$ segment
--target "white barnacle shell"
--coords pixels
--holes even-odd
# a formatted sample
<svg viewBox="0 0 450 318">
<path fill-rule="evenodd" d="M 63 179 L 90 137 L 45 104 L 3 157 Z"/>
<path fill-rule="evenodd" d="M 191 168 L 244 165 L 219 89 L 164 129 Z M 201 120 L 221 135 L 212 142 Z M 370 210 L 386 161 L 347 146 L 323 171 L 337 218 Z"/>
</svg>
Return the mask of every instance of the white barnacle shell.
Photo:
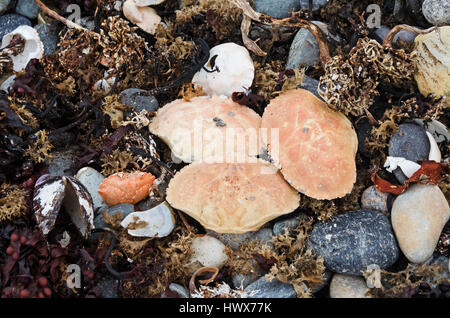
<svg viewBox="0 0 450 318">
<path fill-rule="evenodd" d="M 10 33 L 6 34 L 3 38 L 1 48 L 3 48 L 9 45 L 15 35 L 20 35 L 25 41 L 24 51 L 16 56 L 11 56 L 13 63 L 13 70 L 17 72 L 25 68 L 31 59 L 41 59 L 44 53 L 44 48 L 43 44 L 40 39 L 38 32 L 33 28 L 29 26 L 25 25 L 21 25 Z"/>
<path fill-rule="evenodd" d="M 415 172 L 419 170 L 421 166 L 418 164 L 412 161 L 406 159 L 402 157 L 394 157 L 388 156 L 386 159 L 384 166 L 385 167 L 387 171 L 392 172 L 398 167 L 402 170 L 406 177 L 410 178 Z"/>
<path fill-rule="evenodd" d="M 33 207 L 36 219 L 40 230 L 43 235 L 47 236 L 53 228 L 56 222 L 61 206 L 64 206 L 65 210 L 84 238 L 88 237 L 89 230 L 94 228 L 93 222 L 94 216 L 92 201 L 90 194 L 80 182 L 73 177 L 65 176 L 45 176 L 45 178 L 40 178 L 36 184 L 33 200 Z"/>
<path fill-rule="evenodd" d="M 253 62 L 248 51 L 245 47 L 230 42 L 215 46 L 210 51 L 210 58 L 203 68 L 194 75 L 192 82 L 197 86 L 201 86 L 204 92 L 209 95 L 220 95 L 231 96 L 233 92 L 243 92 L 248 90 L 252 84 L 254 76 L 254 67 Z"/>
<path fill-rule="evenodd" d="M 149 7 L 143 6 L 137 6 L 137 0 L 127 0 L 123 6 L 123 13 L 127 19 L 136 24 L 140 28 L 144 31 L 150 34 L 154 34 L 158 25 L 161 23 L 161 19 L 154 9 Z"/>
<path fill-rule="evenodd" d="M 426 133 L 428 137 L 430 144 L 430 151 L 428 159 L 436 162 L 440 162 L 441 160 L 441 153 L 437 144 L 437 143 L 432 134 L 427 131 Z"/>
<path fill-rule="evenodd" d="M 128 230 L 129 234 L 136 237 L 164 237 L 169 235 L 175 227 L 175 219 L 172 210 L 166 202 L 164 202 L 153 208 L 145 211 L 131 213 L 125 217 L 121 223 L 121 226 Z"/>
</svg>

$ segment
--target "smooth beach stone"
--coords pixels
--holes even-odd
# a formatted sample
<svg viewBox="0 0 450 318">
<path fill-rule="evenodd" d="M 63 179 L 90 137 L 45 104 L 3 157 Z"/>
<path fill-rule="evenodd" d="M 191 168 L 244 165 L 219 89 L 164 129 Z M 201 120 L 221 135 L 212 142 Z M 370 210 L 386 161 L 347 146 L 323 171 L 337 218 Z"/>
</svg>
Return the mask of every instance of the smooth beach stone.
<svg viewBox="0 0 450 318">
<path fill-rule="evenodd" d="M 422 11 L 425 18 L 428 22 L 436 26 L 442 26 L 450 24 L 450 1 L 446 0 L 425 0 L 422 5 Z"/>
<path fill-rule="evenodd" d="M 171 283 L 168 287 L 169 290 L 178 294 L 179 296 L 179 298 L 190 298 L 189 292 L 182 285 L 175 283 Z M 169 298 L 164 291 L 161 294 L 161 298 Z"/>
<path fill-rule="evenodd" d="M 16 13 L 17 13 L 31 19 L 36 19 L 38 15 L 39 9 L 39 7 L 34 0 L 18 0 L 16 7 Z"/>
<path fill-rule="evenodd" d="M 298 11 L 300 8 L 300 4 L 298 0 L 254 0 L 254 10 L 261 13 L 268 15 L 275 18 L 282 18 L 289 17 L 293 11 Z"/>
<path fill-rule="evenodd" d="M 375 210 L 384 212 L 388 212 L 388 200 L 389 194 L 377 190 L 375 186 L 369 186 L 363 193 L 361 199 L 361 205 L 362 209 L 367 210 Z"/>
<path fill-rule="evenodd" d="M 316 10 L 326 5 L 330 1 L 328 0 L 312 0 L 312 10 Z M 309 0 L 300 0 L 300 3 L 301 9 L 309 9 Z"/>
<path fill-rule="evenodd" d="M 6 10 L 9 5 L 11 1 L 12 0 L 0 0 L 0 16 L 5 10 L 6 12 Z"/>
<path fill-rule="evenodd" d="M 102 212 L 106 212 L 109 216 L 114 217 L 118 212 L 120 216 L 121 221 L 122 220 L 131 213 L 135 212 L 134 207 L 132 204 L 126 203 L 121 203 L 123 204 L 118 204 L 110 207 L 108 208 L 101 208 L 94 220 L 94 225 L 97 229 L 98 228 L 110 227 L 110 225 L 105 222 Z"/>
<path fill-rule="evenodd" d="M 403 193 L 396 198 L 393 204 L 391 212 L 391 220 L 395 235 L 401 250 L 410 261 L 414 263 L 422 263 L 428 260 L 432 256 L 443 228 L 450 217 L 450 212 L 448 203 L 442 191 L 436 185 L 430 185 L 414 184 Z"/>
<path fill-rule="evenodd" d="M 105 177 L 100 173 L 96 170 L 90 167 L 85 167 L 80 169 L 74 177 L 79 180 L 86 188 L 91 195 L 93 203 L 94 211 L 102 207 L 108 207 L 98 192 L 98 190 Z"/>
<path fill-rule="evenodd" d="M 317 97 L 322 100 L 324 99 L 319 95 L 317 90 L 319 82 L 319 81 L 306 75 L 305 74 L 304 79 L 302 85 L 300 85 L 296 88 L 302 88 L 307 90 L 314 94 Z"/>
<path fill-rule="evenodd" d="M 296 298 L 297 296 L 295 290 L 291 284 L 287 284 L 276 280 L 268 281 L 264 276 L 247 286 L 244 290 L 248 295 L 249 293 L 249 298 Z"/>
<path fill-rule="evenodd" d="M 380 43 L 382 43 L 385 38 L 390 31 L 390 28 L 384 25 L 381 25 L 378 29 L 377 27 L 374 33 L 375 39 Z"/>
<path fill-rule="evenodd" d="M 339 274 L 335 274 L 332 279 L 330 286 L 330 298 L 371 298 L 370 296 L 366 296 L 366 293 L 370 290 L 367 286 L 366 281 L 362 277 L 347 275 Z"/>
<path fill-rule="evenodd" d="M 427 159 L 430 151 L 430 143 L 427 135 L 425 130 L 418 125 L 411 123 L 400 124 L 397 131 L 391 138 L 389 142 L 389 156 L 396 157 L 402 157 L 415 162 Z"/>
<path fill-rule="evenodd" d="M 260 277 L 263 275 L 252 274 L 252 273 L 247 275 L 241 274 L 239 273 L 232 276 L 232 281 L 235 288 L 242 288 L 244 289 L 249 285 L 254 282 Z"/>
<path fill-rule="evenodd" d="M 273 227 L 273 235 L 276 236 L 282 234 L 284 234 L 286 230 L 290 231 L 287 233 L 291 233 L 300 223 L 300 219 L 306 219 L 307 217 L 305 214 L 301 213 L 300 214 L 293 217 L 276 222 Z"/>
<path fill-rule="evenodd" d="M 312 66 L 320 62 L 320 56 L 317 42 L 315 38 L 311 32 L 305 28 L 301 28 L 295 36 L 291 45 L 286 66 L 286 69 L 292 69 L 307 66 Z"/>
<path fill-rule="evenodd" d="M 49 24 L 39 24 L 34 27 L 34 28 L 38 33 L 41 40 L 44 45 L 44 54 L 48 55 L 53 53 L 57 50 L 59 41 L 58 30 L 54 27 Z"/>
<path fill-rule="evenodd" d="M 440 122 L 436 120 L 432 119 L 431 121 L 425 121 L 421 119 L 415 119 L 414 121 L 421 126 L 427 131 L 432 134 L 437 143 L 446 142 L 450 141 L 450 134 L 446 126 Z"/>
<path fill-rule="evenodd" d="M 57 176 L 67 176 L 71 175 L 70 170 L 70 169 L 74 162 L 75 158 L 74 154 L 70 151 L 61 151 L 63 152 L 58 152 L 54 154 L 54 157 L 47 160 L 49 174 Z"/>
<path fill-rule="evenodd" d="M 327 221 L 323 222 L 319 222 L 315 224 L 308 240 L 308 247 L 318 255 L 324 258 L 324 263 L 327 268 L 335 272 L 353 275 L 361 275 L 368 265 L 375 264 L 382 268 L 386 268 L 394 264 L 398 257 L 399 252 L 390 222 L 380 211 L 360 210 L 358 211 L 348 212 L 338 215 Z"/>
<path fill-rule="evenodd" d="M 15 14 L 8 14 L 0 17 L 0 39 L 2 39 L 4 35 L 10 33 L 18 27 L 22 25 L 26 25 L 31 26 L 31 21 L 25 17 Z"/>
<path fill-rule="evenodd" d="M 132 95 L 139 92 L 146 92 L 144 89 L 129 88 L 121 92 L 119 96 L 119 102 L 126 105 L 134 108 L 137 113 L 143 110 L 147 110 L 149 112 L 153 112 L 157 110 L 159 106 L 157 99 L 153 96 L 148 96 Z"/>
<path fill-rule="evenodd" d="M 211 230 L 207 230 L 207 233 L 221 241 L 224 244 L 230 246 L 233 250 L 237 250 L 241 244 L 255 240 L 259 240 L 263 244 L 271 240 L 273 234 L 272 229 L 268 228 L 263 228 L 259 230 L 254 232 L 248 232 L 240 234 L 224 233 L 218 233 Z"/>
</svg>

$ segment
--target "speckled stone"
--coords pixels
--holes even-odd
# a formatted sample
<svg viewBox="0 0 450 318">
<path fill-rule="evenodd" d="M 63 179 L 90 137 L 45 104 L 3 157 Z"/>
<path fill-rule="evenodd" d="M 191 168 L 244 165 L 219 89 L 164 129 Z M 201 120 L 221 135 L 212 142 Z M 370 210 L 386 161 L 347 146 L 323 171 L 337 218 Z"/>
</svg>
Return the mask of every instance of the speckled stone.
<svg viewBox="0 0 450 318">
<path fill-rule="evenodd" d="M 377 190 L 375 186 L 369 186 L 363 193 L 361 199 L 361 205 L 362 209 L 367 210 L 375 210 L 384 212 L 388 212 L 388 200 L 389 194 Z"/>
<path fill-rule="evenodd" d="M 422 5 L 422 11 L 425 18 L 428 22 L 436 26 L 442 26 L 450 24 L 450 1 L 446 0 L 425 0 Z"/>
<path fill-rule="evenodd" d="M 16 13 L 17 13 L 31 19 L 33 19 L 37 18 L 39 10 L 39 8 L 35 1 L 31 0 L 18 0 L 16 7 Z"/>
<path fill-rule="evenodd" d="M 254 10 L 258 12 L 263 13 L 272 17 L 278 18 L 282 18 L 289 17 L 293 11 L 298 11 L 300 8 L 300 4 L 298 0 L 254 0 Z"/>
<path fill-rule="evenodd" d="M 119 100 L 121 103 L 134 108 L 137 113 L 143 110 L 147 110 L 149 112 L 153 112 L 157 110 L 159 106 L 157 99 L 153 96 L 142 96 L 136 95 L 134 96 L 132 95 L 138 92 L 145 92 L 145 90 L 133 88 L 129 88 L 121 92 L 120 95 Z"/>
<path fill-rule="evenodd" d="M 57 48 L 59 41 L 58 30 L 50 25 L 51 24 L 39 24 L 34 27 L 34 28 L 38 33 L 41 40 L 44 45 L 44 54 L 51 54 L 57 50 Z"/>
<path fill-rule="evenodd" d="M 241 244 L 257 239 L 264 243 L 268 242 L 272 237 L 273 233 L 271 228 L 263 228 L 255 232 L 249 232 L 241 234 L 221 233 L 217 233 L 211 230 L 207 230 L 208 235 L 210 235 L 216 238 L 226 245 L 230 246 L 233 250 L 237 250 Z"/>
<path fill-rule="evenodd" d="M 365 270 L 368 265 L 372 264 L 376 264 L 382 268 L 386 268 L 394 264 L 398 257 L 399 252 L 395 238 L 389 221 L 381 212 L 366 210 L 359 210 L 338 215 L 335 217 L 325 222 L 320 222 L 315 224 L 308 241 L 308 247 L 324 259 L 325 266 L 332 271 L 345 274 L 356 275 L 361 275 L 361 271 Z"/>
<path fill-rule="evenodd" d="M 329 1 L 330 0 L 313 0 L 312 3 L 312 10 L 316 10 L 326 5 Z M 300 3 L 301 9 L 309 9 L 309 0 L 300 0 Z"/>
<path fill-rule="evenodd" d="M 391 214 L 391 220 L 394 231 L 401 250 L 410 261 L 414 263 L 422 263 L 426 261 L 431 257 L 436 246 L 441 232 L 446 223 L 450 217 L 450 211 L 448 203 L 442 191 L 435 185 L 431 185 L 414 184 L 403 193 L 396 198 L 393 204 Z"/>
<path fill-rule="evenodd" d="M 94 225 L 96 228 L 100 228 L 109 227 L 109 226 L 105 221 L 103 217 L 103 213 L 101 212 L 105 212 L 112 217 L 118 212 L 122 221 L 128 214 L 135 212 L 134 206 L 131 204 L 127 203 L 123 203 L 121 204 L 115 205 L 110 207 L 106 209 L 101 208 L 94 220 Z"/>
<path fill-rule="evenodd" d="M 283 283 L 277 280 L 273 280 L 269 282 L 265 277 L 262 277 L 257 280 L 246 287 L 244 291 L 249 294 L 253 292 L 255 293 L 248 298 L 296 298 L 297 295 L 292 285 L 290 284 Z"/>
<path fill-rule="evenodd" d="M 31 24 L 30 20 L 20 15 L 14 14 L 8 14 L 0 17 L 0 39 L 2 39 L 4 35 L 5 35 L 11 32 L 21 25 L 26 25 L 31 26 Z"/>
<path fill-rule="evenodd" d="M 330 298 L 371 298 L 370 296 L 366 296 L 366 293 L 370 290 L 367 286 L 366 281 L 361 277 L 339 274 L 335 274 L 332 279 L 330 286 Z"/>
</svg>

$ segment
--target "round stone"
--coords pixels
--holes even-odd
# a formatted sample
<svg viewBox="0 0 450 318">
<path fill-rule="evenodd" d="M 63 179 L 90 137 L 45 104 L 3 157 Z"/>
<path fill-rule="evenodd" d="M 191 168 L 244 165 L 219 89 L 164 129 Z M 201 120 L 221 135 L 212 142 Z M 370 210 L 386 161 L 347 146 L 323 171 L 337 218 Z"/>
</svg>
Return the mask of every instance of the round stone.
<svg viewBox="0 0 450 318">
<path fill-rule="evenodd" d="M 369 186 L 363 193 L 361 199 L 361 205 L 362 209 L 369 210 L 375 210 L 385 212 L 389 211 L 388 210 L 388 200 L 389 194 L 377 190 L 375 186 Z"/>
<path fill-rule="evenodd" d="M 108 207 L 98 192 L 98 190 L 105 177 L 100 173 L 96 170 L 90 167 L 85 167 L 80 169 L 75 176 L 86 188 L 91 195 L 93 203 L 94 211 L 102 207 Z"/>
<path fill-rule="evenodd" d="M 298 0 L 254 0 L 254 10 L 261 13 L 268 15 L 275 18 L 282 18 L 289 17 L 293 11 L 298 11 L 300 8 L 300 4 Z"/>
<path fill-rule="evenodd" d="M 359 210 L 338 215 L 331 219 L 325 222 L 320 222 L 315 224 L 308 240 L 308 247 L 318 255 L 324 258 L 324 263 L 327 268 L 335 272 L 354 275 L 362 275 L 362 271 L 366 270 L 367 266 L 371 264 L 375 264 L 382 268 L 386 268 L 394 264 L 398 257 L 399 251 L 397 245 L 389 220 L 379 211 L 363 210 Z"/>
<path fill-rule="evenodd" d="M 370 296 L 366 296 L 366 293 L 370 290 L 367 286 L 366 281 L 361 277 L 339 274 L 335 274 L 332 279 L 330 286 L 330 298 L 371 298 Z"/>
<path fill-rule="evenodd" d="M 22 25 L 26 25 L 31 26 L 31 24 L 30 20 L 20 15 L 14 14 L 8 14 L 0 17 L 0 39 L 2 39 L 4 35 L 10 33 L 18 27 Z"/>
<path fill-rule="evenodd" d="M 17 13 L 31 19 L 36 19 L 38 15 L 39 9 L 39 7 L 34 0 L 18 0 L 16 7 L 16 13 Z"/>
<path fill-rule="evenodd" d="M 403 193 L 396 198 L 393 204 L 391 214 L 391 220 L 394 231 L 401 250 L 410 261 L 414 263 L 422 263 L 428 260 L 432 255 L 439 239 L 439 237 L 446 223 L 450 217 L 450 212 L 449 205 L 444 195 L 436 185 L 430 185 L 414 184 Z"/>
<path fill-rule="evenodd" d="M 249 296 L 249 298 L 296 298 L 297 296 L 295 290 L 291 284 L 287 284 L 276 280 L 268 281 L 264 276 L 247 286 L 244 290 Z"/>
<path fill-rule="evenodd" d="M 447 0 L 425 0 L 422 5 L 422 11 L 425 18 L 428 22 L 436 26 L 444 26 L 450 24 L 450 2 Z"/>
<path fill-rule="evenodd" d="M 57 47 L 59 42 L 58 31 L 56 27 L 52 26 L 49 24 L 39 24 L 34 27 L 34 28 L 38 33 L 41 40 L 44 45 L 44 54 L 51 54 L 57 50 Z"/>
<path fill-rule="evenodd" d="M 329 1 L 330 0 L 313 0 L 312 3 L 312 10 L 316 10 L 326 5 Z M 309 9 L 309 0 L 301 0 L 299 1 L 300 3 L 301 9 Z"/>
<path fill-rule="evenodd" d="M 273 234 L 272 229 L 268 228 L 263 228 L 259 230 L 254 232 L 248 232 L 240 234 L 224 233 L 218 233 L 211 230 L 207 230 L 207 233 L 221 241 L 224 244 L 232 248 L 233 250 L 237 250 L 241 244 L 249 242 L 253 240 L 259 240 L 262 244 L 267 243 L 271 239 Z"/>
<path fill-rule="evenodd" d="M 418 125 L 410 123 L 400 124 L 397 131 L 391 138 L 389 144 L 389 156 L 396 157 L 402 157 L 414 162 L 416 162 L 427 159 L 430 151 L 430 143 L 427 135 L 425 130 Z"/>
<path fill-rule="evenodd" d="M 149 112 L 153 112 L 157 110 L 159 106 L 157 99 L 153 96 L 135 95 L 133 94 L 141 92 L 146 92 L 145 90 L 134 88 L 130 88 L 121 92 L 119 96 L 119 102 L 126 105 L 134 108 L 136 112 L 141 112 L 139 111 L 145 110 Z"/>
<path fill-rule="evenodd" d="M 317 42 L 314 36 L 308 29 L 302 28 L 297 32 L 291 45 L 286 66 L 286 69 L 292 69 L 300 67 L 308 66 L 312 66 L 320 62 L 320 56 Z"/>
<path fill-rule="evenodd" d="M 9 5 L 11 1 L 12 0 L 0 0 L 0 16 L 5 10 L 6 12 L 6 10 Z"/>
<path fill-rule="evenodd" d="M 118 204 L 110 207 L 108 208 L 101 208 L 94 220 L 94 224 L 95 228 L 101 228 L 110 227 L 110 225 L 106 223 L 103 216 L 103 212 L 106 212 L 110 217 L 114 218 L 114 216 L 118 213 L 120 217 L 120 221 L 122 220 L 131 213 L 135 212 L 134 206 L 132 204 L 126 203 L 121 203 L 123 204 Z"/>
</svg>

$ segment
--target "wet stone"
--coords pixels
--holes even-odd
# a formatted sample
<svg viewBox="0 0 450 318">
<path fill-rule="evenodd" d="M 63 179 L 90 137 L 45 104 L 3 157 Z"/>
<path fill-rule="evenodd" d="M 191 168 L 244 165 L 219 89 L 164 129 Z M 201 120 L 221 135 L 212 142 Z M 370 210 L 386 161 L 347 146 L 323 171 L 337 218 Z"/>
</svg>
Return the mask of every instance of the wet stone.
<svg viewBox="0 0 450 318">
<path fill-rule="evenodd" d="M 59 42 L 58 31 L 55 27 L 53 27 L 49 24 L 39 24 L 34 27 L 38 33 L 41 40 L 44 45 L 44 54 L 51 54 L 57 50 L 57 46 Z"/>
<path fill-rule="evenodd" d="M 430 151 L 430 145 L 428 137 L 425 130 L 418 125 L 409 123 L 399 125 L 397 132 L 392 136 L 389 142 L 389 156 L 398 157 L 402 157 L 415 162 L 427 159 Z"/>
<path fill-rule="evenodd" d="M 436 26 L 442 26 L 450 24 L 450 2 L 447 0 L 425 0 L 422 5 L 422 11 L 425 18 L 428 22 Z"/>
<path fill-rule="evenodd" d="M 361 205 L 362 209 L 369 210 L 375 210 L 385 212 L 389 211 L 388 210 L 388 200 L 389 194 L 377 190 L 375 186 L 369 186 L 363 193 L 361 199 Z"/>
<path fill-rule="evenodd" d="M 145 110 L 149 112 L 153 112 L 157 110 L 159 106 L 157 99 L 153 96 L 148 96 L 132 95 L 139 92 L 146 92 L 145 90 L 133 88 L 129 88 L 121 92 L 119 101 L 121 103 L 134 108 L 136 112 L 141 112 L 139 111 Z"/>
<path fill-rule="evenodd" d="M 313 0 L 312 3 L 312 10 L 316 10 L 326 5 L 330 1 L 328 0 Z M 298 1 L 300 2 L 301 9 L 308 9 L 309 11 L 309 0 L 302 0 Z"/>
<path fill-rule="evenodd" d="M 335 272 L 353 275 L 361 275 L 361 271 L 365 270 L 368 265 L 375 264 L 382 268 L 386 268 L 394 264 L 398 257 L 399 252 L 390 222 L 380 211 L 360 210 L 358 211 L 348 212 L 337 216 L 325 222 L 320 222 L 315 224 L 308 241 L 308 248 L 312 249 L 316 254 L 324 258 L 324 263 L 327 268 Z"/>
<path fill-rule="evenodd" d="M 300 4 L 298 0 L 254 0 L 254 10 L 258 12 L 263 13 L 272 17 L 277 18 L 282 18 L 289 17 L 293 11 L 298 11 L 300 8 Z"/>
<path fill-rule="evenodd" d="M 248 298 L 296 298 L 297 296 L 295 290 L 291 284 L 283 283 L 277 280 L 268 281 L 265 277 L 262 277 L 257 280 L 246 287 L 244 290 L 247 294 L 252 295 Z"/>
<path fill-rule="evenodd" d="M 16 7 L 16 13 L 17 13 L 31 19 L 33 19 L 37 18 L 39 10 L 39 8 L 35 1 L 29 0 L 18 0 Z"/>
<path fill-rule="evenodd" d="M 134 206 L 131 204 L 127 203 L 123 203 L 121 204 L 115 205 L 108 208 L 101 208 L 94 220 L 94 224 L 95 228 L 102 228 L 109 227 L 109 226 L 105 221 L 103 217 L 103 213 L 101 212 L 106 212 L 109 216 L 114 217 L 118 212 L 122 221 L 128 214 L 135 212 L 134 210 Z"/>
<path fill-rule="evenodd" d="M 11 32 L 21 25 L 26 25 L 31 26 L 31 24 L 30 20 L 20 15 L 14 14 L 8 14 L 0 17 L 0 40 L 5 35 Z"/>
<path fill-rule="evenodd" d="M 304 28 L 302 28 L 296 34 L 290 48 L 286 69 L 292 69 L 307 66 L 312 66 L 320 62 L 320 56 L 317 42 L 315 38 L 311 32 Z"/>
</svg>

